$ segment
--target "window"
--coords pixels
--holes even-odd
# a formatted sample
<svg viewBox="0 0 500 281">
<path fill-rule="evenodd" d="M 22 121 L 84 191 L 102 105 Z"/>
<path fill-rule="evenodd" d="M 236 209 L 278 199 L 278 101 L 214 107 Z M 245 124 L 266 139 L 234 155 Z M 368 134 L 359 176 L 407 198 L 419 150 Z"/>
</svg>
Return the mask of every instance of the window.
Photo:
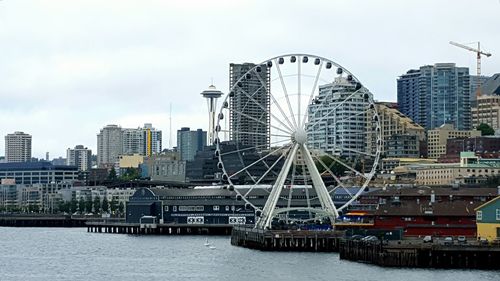
<svg viewBox="0 0 500 281">
<path fill-rule="evenodd" d="M 496 220 L 499 221 L 500 221 L 500 209 L 496 209 Z"/>
<path fill-rule="evenodd" d="M 169 211 L 169 206 L 167 205 L 165 206 L 164 207 L 164 211 L 168 211 L 167 212 Z"/>
<path fill-rule="evenodd" d="M 214 206 L 213 207 L 214 212 L 215 211 L 219 211 L 219 207 L 220 206 L 216 205 Z"/>
<path fill-rule="evenodd" d="M 177 212 L 177 206 L 173 206 L 172 210 L 173 208 L 173 212 Z"/>
<path fill-rule="evenodd" d="M 482 219 L 482 211 L 477 211 L 476 215 L 476 219 L 477 221 L 481 221 Z"/>
<path fill-rule="evenodd" d="M 229 211 L 229 206 L 225 206 L 225 211 Z"/>
</svg>

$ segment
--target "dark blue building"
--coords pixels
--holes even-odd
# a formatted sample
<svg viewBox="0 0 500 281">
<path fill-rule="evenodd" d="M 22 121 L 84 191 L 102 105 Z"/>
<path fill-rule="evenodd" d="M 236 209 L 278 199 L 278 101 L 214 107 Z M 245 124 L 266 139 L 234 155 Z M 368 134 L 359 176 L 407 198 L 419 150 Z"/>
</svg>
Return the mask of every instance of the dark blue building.
<svg viewBox="0 0 500 281">
<path fill-rule="evenodd" d="M 15 179 L 16 184 L 41 184 L 56 183 L 66 181 L 78 180 L 79 173 L 77 166 L 54 165 L 49 162 L 45 162 L 30 162 L 8 163 L 0 163 L 0 179 Z"/>
</svg>

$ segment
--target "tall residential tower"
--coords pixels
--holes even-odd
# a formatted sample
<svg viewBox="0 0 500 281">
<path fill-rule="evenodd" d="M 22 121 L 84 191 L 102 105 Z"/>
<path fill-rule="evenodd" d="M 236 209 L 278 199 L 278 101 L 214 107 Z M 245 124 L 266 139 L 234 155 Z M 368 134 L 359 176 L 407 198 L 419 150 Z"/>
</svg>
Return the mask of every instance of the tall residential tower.
<svg viewBox="0 0 500 281">
<path fill-rule="evenodd" d="M 470 83 L 469 69 L 465 67 L 458 67 L 453 63 L 437 63 L 439 64 L 423 66 L 416 70 L 410 70 L 405 74 L 401 75 L 397 81 L 398 102 L 399 110 L 420 125 L 428 130 L 439 127 L 444 124 L 451 124 L 459 130 L 469 130 L 471 126 Z"/>
<path fill-rule="evenodd" d="M 5 136 L 5 158 L 6 162 L 30 162 L 32 153 L 32 136 L 28 134 L 21 132 L 14 132 L 13 134 L 9 134 Z"/>
<path fill-rule="evenodd" d="M 230 139 L 236 141 L 241 144 L 257 147 L 259 150 L 268 148 L 270 144 L 270 69 L 265 65 L 256 66 L 254 63 L 234 64 L 230 64 L 230 87 L 231 91 L 229 94 L 230 98 L 229 102 L 230 114 L 229 119 L 230 135 Z M 254 66 L 256 70 L 248 73 Z"/>
</svg>

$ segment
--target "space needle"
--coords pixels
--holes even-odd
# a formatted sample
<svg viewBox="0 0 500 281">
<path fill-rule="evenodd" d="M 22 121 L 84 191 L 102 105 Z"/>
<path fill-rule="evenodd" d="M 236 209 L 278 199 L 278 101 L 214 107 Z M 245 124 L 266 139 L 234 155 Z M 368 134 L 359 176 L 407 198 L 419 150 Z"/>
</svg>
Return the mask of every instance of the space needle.
<svg viewBox="0 0 500 281">
<path fill-rule="evenodd" d="M 215 118 L 215 113 L 217 105 L 217 99 L 222 96 L 222 92 L 216 89 L 215 85 L 210 85 L 207 90 L 203 91 L 201 94 L 203 97 L 207 99 L 207 102 L 209 114 L 209 132 L 208 130 L 209 138 L 209 143 L 211 146 L 214 142 L 214 138 Z"/>
</svg>

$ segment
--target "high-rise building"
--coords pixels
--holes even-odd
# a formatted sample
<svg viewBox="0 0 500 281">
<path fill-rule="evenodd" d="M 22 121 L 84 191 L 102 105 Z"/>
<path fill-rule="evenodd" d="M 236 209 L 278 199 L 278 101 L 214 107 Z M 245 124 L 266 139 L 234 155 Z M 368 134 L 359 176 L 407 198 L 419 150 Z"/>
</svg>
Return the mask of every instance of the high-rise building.
<svg viewBox="0 0 500 281">
<path fill-rule="evenodd" d="M 131 155 L 138 154 L 144 156 L 152 156 L 150 155 L 161 153 L 162 147 L 161 140 L 162 142 L 162 132 L 152 127 L 152 124 L 146 123 L 143 128 L 129 129 L 122 129 L 122 144 L 123 146 L 122 155 Z"/>
<path fill-rule="evenodd" d="M 252 68 L 256 67 L 254 63 L 234 64 L 230 64 L 230 75 L 229 79 L 231 92 L 229 94 L 230 98 L 229 102 L 230 112 L 229 120 L 230 134 L 230 139 L 236 141 L 241 144 L 256 147 L 259 149 L 265 149 L 269 148 L 270 142 L 270 69 L 265 65 L 259 65 L 257 70 L 247 74 Z"/>
<path fill-rule="evenodd" d="M 202 151 L 204 146 L 206 146 L 207 142 L 207 132 L 200 129 L 195 131 L 191 131 L 189 127 L 184 127 L 177 131 L 177 146 L 180 156 L 180 160 L 187 161 L 192 161 L 198 151 Z"/>
<path fill-rule="evenodd" d="M 386 152 L 388 141 L 391 140 L 391 147 L 392 151 L 390 157 L 405 157 L 396 155 L 398 151 L 393 149 L 396 143 L 397 144 L 414 141 L 411 137 L 407 138 L 403 135 L 416 136 L 417 138 L 416 142 L 417 150 L 416 154 L 412 142 L 412 148 L 408 147 L 409 151 L 399 151 L 401 155 L 407 155 L 418 154 L 418 143 L 425 140 L 425 129 L 421 126 L 417 124 L 411 119 L 402 113 L 391 103 L 377 102 L 375 106 L 380 120 L 380 128 L 382 139 L 381 154 L 389 157 L 389 156 Z M 372 132 L 373 133 L 367 134 L 367 141 L 368 151 L 374 152 L 375 150 L 376 139 L 375 138 L 377 134 L 374 133 L 375 128 L 372 126 L 368 126 L 367 131 Z M 398 135 L 398 137 L 393 137 L 394 135 Z"/>
<path fill-rule="evenodd" d="M 161 153 L 162 149 L 162 133 L 160 130 L 156 130 L 150 123 L 145 123 L 143 128 L 124 128 L 114 125 L 109 125 L 102 129 L 98 137 L 98 164 L 99 166 L 115 164 L 121 155 L 133 155 L 137 154 L 143 156 L 152 156 L 150 155 Z"/>
<path fill-rule="evenodd" d="M 342 77 L 338 77 L 331 83 L 319 86 L 319 94 L 317 98 L 318 103 L 309 104 L 308 111 L 308 142 L 308 146 L 315 149 L 320 149 L 331 154 L 349 158 L 358 158 L 360 152 L 367 152 L 366 137 L 367 122 L 366 109 L 369 103 L 365 96 L 365 94 L 372 95 L 364 91 L 353 94 L 356 90 L 356 84 Z M 344 118 L 347 116 L 352 116 L 349 118 Z"/>
<path fill-rule="evenodd" d="M 92 154 L 91 150 L 87 148 L 82 145 L 76 145 L 73 149 L 69 148 L 67 149 L 67 153 L 66 164 L 72 166 L 77 166 L 79 171 L 89 171 L 91 168 L 91 158 Z"/>
<path fill-rule="evenodd" d="M 151 123 L 146 123 L 142 129 L 143 130 L 144 138 L 145 141 L 143 146 L 144 148 L 144 156 L 151 156 L 155 154 L 158 154 L 162 152 L 162 132 L 161 130 L 157 130 L 153 128 Z"/>
<path fill-rule="evenodd" d="M 122 140 L 122 130 L 120 126 L 114 125 L 108 125 L 103 128 L 97 136 L 97 157 L 98 166 L 113 166 L 118 160 L 123 151 Z"/>
<path fill-rule="evenodd" d="M 470 79 L 468 67 L 458 67 L 453 63 L 437 63 L 439 64 L 423 66 L 418 70 L 411 70 L 399 77 L 397 81 L 398 101 L 399 110 L 420 125 L 428 130 L 439 127 L 444 124 L 451 124 L 459 130 L 469 130 L 471 126 L 470 99 Z"/>
<path fill-rule="evenodd" d="M 490 126 L 495 130 L 500 130 L 500 96 L 483 96 L 485 95 L 477 97 L 477 101 L 475 106 L 473 106 L 471 111 L 472 113 L 473 127 L 476 128 L 482 123 L 488 124 Z"/>
<path fill-rule="evenodd" d="M 121 133 L 122 133 L 122 155 L 130 155 L 137 154 L 144 155 L 144 143 L 145 143 L 143 130 L 139 128 L 137 129 L 124 128 Z"/>
<path fill-rule="evenodd" d="M 458 130 L 454 129 L 453 125 L 449 124 L 445 124 L 435 129 L 428 131 L 428 135 L 427 139 L 428 145 L 428 158 L 437 159 L 446 153 L 446 147 L 448 139 L 461 138 L 465 138 L 476 137 L 481 136 L 481 131 L 475 130 Z"/>
<path fill-rule="evenodd" d="M 6 162 L 30 162 L 32 153 L 32 136 L 23 132 L 14 132 L 13 134 L 9 134 L 5 136 L 5 156 Z"/>
</svg>

